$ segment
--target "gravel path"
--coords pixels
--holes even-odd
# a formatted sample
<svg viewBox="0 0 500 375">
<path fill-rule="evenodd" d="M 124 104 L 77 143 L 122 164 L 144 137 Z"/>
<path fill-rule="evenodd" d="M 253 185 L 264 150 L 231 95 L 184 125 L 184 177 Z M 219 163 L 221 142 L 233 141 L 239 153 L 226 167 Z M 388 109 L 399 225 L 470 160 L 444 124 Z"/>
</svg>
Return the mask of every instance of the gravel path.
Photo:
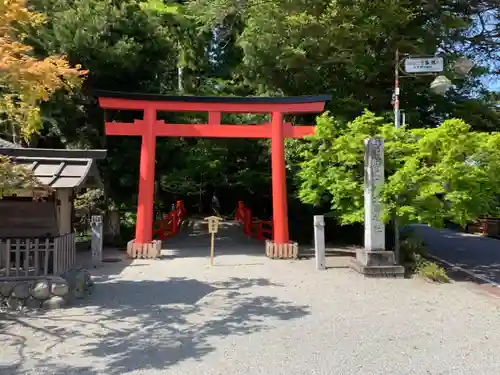
<svg viewBox="0 0 500 375">
<path fill-rule="evenodd" d="M 239 248 L 221 242 L 216 260 L 216 266 L 207 268 L 208 249 L 194 246 L 182 258 L 172 256 L 156 261 L 139 260 L 108 264 L 95 271 L 96 291 L 83 305 L 34 317 L 1 317 L 0 322 L 0 375 L 27 374 L 60 375 L 65 374 L 146 375 L 249 375 L 360 374 L 365 375 L 500 374 L 500 349 L 499 299 L 475 293 L 461 284 L 435 285 L 419 280 L 368 280 L 346 268 L 336 268 L 321 272 L 314 271 L 314 261 L 271 261 L 255 253 L 256 249 L 251 243 Z"/>
</svg>

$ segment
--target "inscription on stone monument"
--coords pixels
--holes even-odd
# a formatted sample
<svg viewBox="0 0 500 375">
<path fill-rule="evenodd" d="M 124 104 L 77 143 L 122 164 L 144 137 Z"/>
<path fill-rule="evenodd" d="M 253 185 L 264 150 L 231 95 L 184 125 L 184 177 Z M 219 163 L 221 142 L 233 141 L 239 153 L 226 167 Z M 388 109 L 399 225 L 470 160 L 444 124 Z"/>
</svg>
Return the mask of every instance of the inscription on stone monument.
<svg viewBox="0 0 500 375">
<path fill-rule="evenodd" d="M 383 138 L 370 138 L 365 140 L 365 169 L 364 192 L 365 214 L 365 250 L 370 251 L 385 250 L 385 226 L 381 219 L 382 205 L 377 195 L 384 181 L 384 143 Z"/>
</svg>

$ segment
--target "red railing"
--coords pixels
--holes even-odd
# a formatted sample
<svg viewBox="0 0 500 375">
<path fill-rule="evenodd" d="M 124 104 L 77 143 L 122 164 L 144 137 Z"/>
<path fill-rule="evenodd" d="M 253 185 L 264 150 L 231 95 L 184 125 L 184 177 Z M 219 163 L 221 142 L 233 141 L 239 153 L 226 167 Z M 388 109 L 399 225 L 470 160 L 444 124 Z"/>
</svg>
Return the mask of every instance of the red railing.
<svg viewBox="0 0 500 375">
<path fill-rule="evenodd" d="M 239 201 L 237 207 L 235 211 L 235 220 L 242 224 L 244 234 L 248 236 L 252 237 L 258 240 L 264 240 L 273 238 L 273 220 L 262 220 L 258 218 L 252 216 L 252 210 L 245 206 L 243 201 Z"/>
<path fill-rule="evenodd" d="M 180 200 L 176 202 L 175 208 L 170 212 L 161 220 L 153 223 L 153 238 L 160 240 L 164 240 L 173 236 L 177 234 L 183 219 L 185 218 L 187 212 L 184 205 L 184 202 Z"/>
</svg>

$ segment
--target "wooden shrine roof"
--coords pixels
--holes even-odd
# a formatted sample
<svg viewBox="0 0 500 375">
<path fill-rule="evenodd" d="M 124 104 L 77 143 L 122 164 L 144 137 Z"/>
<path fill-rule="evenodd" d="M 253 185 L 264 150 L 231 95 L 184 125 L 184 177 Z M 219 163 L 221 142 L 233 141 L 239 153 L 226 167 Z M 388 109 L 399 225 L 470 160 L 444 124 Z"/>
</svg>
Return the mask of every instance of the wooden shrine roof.
<svg viewBox="0 0 500 375">
<path fill-rule="evenodd" d="M 4 141 L 0 145 L 0 154 L 9 156 L 15 164 L 20 165 L 33 172 L 34 176 L 39 180 L 42 185 L 54 188 L 73 188 L 98 187 L 102 185 L 99 171 L 96 164 L 96 160 L 105 158 L 106 154 L 106 150 L 74 150 L 23 148 L 19 146 L 13 147 Z"/>
</svg>

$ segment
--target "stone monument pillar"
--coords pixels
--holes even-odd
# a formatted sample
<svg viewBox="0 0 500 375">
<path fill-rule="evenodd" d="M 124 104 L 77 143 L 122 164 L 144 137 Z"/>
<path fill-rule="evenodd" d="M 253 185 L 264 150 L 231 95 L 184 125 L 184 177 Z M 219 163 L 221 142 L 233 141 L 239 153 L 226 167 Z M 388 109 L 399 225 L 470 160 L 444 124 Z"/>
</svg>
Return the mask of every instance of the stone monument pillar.
<svg viewBox="0 0 500 375">
<path fill-rule="evenodd" d="M 381 215 L 383 208 L 381 203 L 377 196 L 379 189 L 383 186 L 384 180 L 384 142 L 382 138 L 370 138 L 365 140 L 364 183 L 364 196 L 365 218 L 364 247 L 366 251 L 381 251 L 385 250 L 385 226 L 381 219 Z"/>
<path fill-rule="evenodd" d="M 99 266 L 102 262 L 103 242 L 103 225 L 102 216 L 96 215 L 91 217 L 91 225 L 92 235 L 91 242 L 92 262 L 95 267 Z"/>
<path fill-rule="evenodd" d="M 365 226 L 364 249 L 359 249 L 356 253 L 356 258 L 351 260 L 351 267 L 366 276 L 379 277 L 404 277 L 404 267 L 396 264 L 395 259 L 395 255 L 393 251 L 386 251 L 385 244 L 385 226 L 381 218 L 383 206 L 378 197 L 378 193 L 384 182 L 384 142 L 382 138 L 370 138 L 365 140 L 365 159 L 364 163 L 365 167 L 364 186 Z"/>
</svg>

